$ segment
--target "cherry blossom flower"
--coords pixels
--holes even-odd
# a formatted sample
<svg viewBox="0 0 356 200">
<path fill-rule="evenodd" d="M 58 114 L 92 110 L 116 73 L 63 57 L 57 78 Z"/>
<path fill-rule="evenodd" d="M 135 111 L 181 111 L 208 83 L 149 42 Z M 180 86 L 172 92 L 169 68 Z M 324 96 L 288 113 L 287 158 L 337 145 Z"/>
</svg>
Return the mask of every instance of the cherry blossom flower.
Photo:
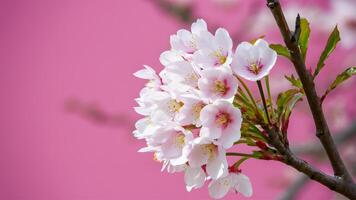
<svg viewBox="0 0 356 200">
<path fill-rule="evenodd" d="M 240 131 L 242 120 L 241 113 L 239 109 L 234 107 L 231 103 L 223 100 L 219 100 L 210 105 L 205 106 L 202 110 L 200 114 L 202 123 L 202 127 L 200 132 L 200 136 L 205 137 L 212 139 L 218 139 L 218 142 L 223 145 L 224 148 L 230 148 L 233 144 L 235 142 L 239 140 L 241 135 Z"/>
<path fill-rule="evenodd" d="M 182 126 L 193 125 L 200 127 L 201 125 L 200 117 L 200 113 L 203 108 L 207 103 L 198 97 L 194 95 L 186 95 L 181 97 L 181 98 L 184 103 L 177 117 L 177 122 L 179 122 Z"/>
<path fill-rule="evenodd" d="M 202 76 L 198 81 L 198 86 L 202 94 L 202 98 L 207 98 L 213 101 L 214 101 L 218 99 L 229 99 L 234 96 L 237 90 L 237 81 L 235 77 L 224 69 L 209 69 L 201 72 L 201 76 Z"/>
<path fill-rule="evenodd" d="M 176 51 L 188 54 L 192 54 L 199 49 L 199 37 L 203 34 L 208 33 L 206 21 L 199 19 L 191 25 L 191 32 L 188 32 L 190 31 L 184 29 L 178 30 L 177 34 L 171 36 L 170 41 L 172 49 Z"/>
<path fill-rule="evenodd" d="M 140 92 L 139 97 L 135 99 L 138 105 L 134 108 L 137 113 L 143 116 L 135 125 L 136 130 L 132 131 L 135 138 L 145 140 L 147 146 L 140 149 L 139 152 L 153 152 L 154 160 L 162 163 L 161 171 L 166 171 L 170 173 L 183 172 L 187 191 L 202 187 L 206 181 L 213 179 L 210 189 L 213 193 L 213 197 L 226 193 L 224 188 L 216 187 L 227 178 L 231 186 L 242 193 L 246 190 L 238 188 L 233 174 L 229 172 L 226 154 L 226 149 L 230 148 L 234 143 L 240 139 L 241 113 L 239 109 L 234 107 L 231 101 L 237 92 L 237 80 L 234 76 L 230 67 L 232 60 L 232 40 L 225 29 L 218 29 L 214 35 L 208 32 L 206 23 L 202 20 L 198 20 L 191 26 L 191 33 L 187 30 L 179 30 L 176 35 L 171 36 L 171 49 L 162 53 L 159 60 L 164 67 L 158 74 L 150 66 L 144 66 L 145 68 L 134 73 L 135 76 L 148 81 L 144 88 Z"/>
<path fill-rule="evenodd" d="M 209 33 L 202 34 L 200 46 L 202 48 L 194 53 L 193 60 L 195 62 L 202 68 L 210 68 L 223 66 L 227 66 L 231 63 L 232 59 L 232 40 L 230 37 L 228 32 L 224 28 L 220 28 L 216 30 L 214 37 Z"/>
<path fill-rule="evenodd" d="M 231 172 L 233 173 L 230 173 L 226 176 L 212 181 L 209 185 L 209 194 L 212 198 L 216 199 L 220 199 L 222 198 L 231 190 L 242 194 L 243 196 L 248 197 L 252 196 L 253 190 L 252 192 L 252 187 L 249 179 L 245 174 L 239 173 Z"/>
<path fill-rule="evenodd" d="M 170 80 L 168 84 L 173 82 L 177 84 L 179 84 L 179 86 L 175 85 L 175 87 L 180 87 L 180 90 L 186 91 L 189 89 L 194 89 L 198 87 L 198 79 L 200 78 L 199 71 L 198 69 L 193 66 L 190 62 L 184 61 L 179 61 L 181 62 L 177 62 L 167 65 L 165 69 L 165 77 Z"/>
<path fill-rule="evenodd" d="M 206 170 L 208 175 L 213 179 L 217 179 L 221 177 L 226 176 L 228 172 L 228 166 L 224 149 L 216 144 L 211 139 L 207 138 L 199 137 L 201 138 L 196 138 L 193 142 L 193 147 L 190 154 L 188 158 L 189 160 L 189 165 L 194 168 L 201 167 L 206 164 Z"/>
<path fill-rule="evenodd" d="M 234 55 L 233 60 L 231 67 L 234 73 L 248 80 L 252 81 L 256 81 L 261 79 L 265 76 L 269 74 L 270 71 L 274 65 L 277 57 L 277 53 L 269 47 L 268 43 L 262 39 L 258 39 L 254 44 L 247 42 L 243 42 L 239 44 Z"/>
<path fill-rule="evenodd" d="M 148 135 L 146 139 L 148 147 L 141 149 L 140 152 L 152 151 L 156 151 L 156 156 L 158 160 L 169 160 L 171 165 L 176 166 L 182 165 L 188 162 L 188 156 L 190 152 L 193 136 L 191 132 L 184 129 L 180 127 L 161 127 L 153 131 L 151 135 Z"/>
</svg>

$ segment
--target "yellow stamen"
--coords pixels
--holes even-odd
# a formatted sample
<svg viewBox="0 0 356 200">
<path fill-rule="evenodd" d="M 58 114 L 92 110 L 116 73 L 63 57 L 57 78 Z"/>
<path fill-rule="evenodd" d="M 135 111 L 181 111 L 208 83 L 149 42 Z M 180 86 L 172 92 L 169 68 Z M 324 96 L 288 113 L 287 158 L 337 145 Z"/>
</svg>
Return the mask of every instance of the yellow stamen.
<svg viewBox="0 0 356 200">
<path fill-rule="evenodd" d="M 225 126 L 229 123 L 230 119 L 229 120 L 229 115 L 225 113 L 223 113 L 219 114 L 216 118 L 216 123 L 222 126 Z"/>
<path fill-rule="evenodd" d="M 184 146 L 185 142 L 185 138 L 184 134 L 181 134 L 177 135 L 175 139 L 175 143 L 177 147 L 182 148 Z"/>
<path fill-rule="evenodd" d="M 174 113 L 178 112 L 183 105 L 184 105 L 183 102 L 179 102 L 175 100 L 171 100 L 169 103 L 168 107 L 170 111 Z"/>
<path fill-rule="evenodd" d="M 214 89 L 213 87 L 214 92 L 219 92 L 217 93 L 225 94 L 228 88 L 227 87 L 223 81 L 217 80 L 214 82 Z"/>
<path fill-rule="evenodd" d="M 209 157 L 209 159 L 211 159 L 215 158 L 217 149 L 216 145 L 212 144 L 207 144 L 203 146 L 203 149 L 204 153 L 208 155 Z"/>
</svg>

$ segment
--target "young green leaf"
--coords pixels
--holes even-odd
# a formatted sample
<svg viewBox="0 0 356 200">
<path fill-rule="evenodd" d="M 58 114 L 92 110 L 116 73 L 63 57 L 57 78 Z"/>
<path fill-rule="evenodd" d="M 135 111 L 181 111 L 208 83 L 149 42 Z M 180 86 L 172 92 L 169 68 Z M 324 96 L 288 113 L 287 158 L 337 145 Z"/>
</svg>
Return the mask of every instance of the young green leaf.
<svg viewBox="0 0 356 200">
<path fill-rule="evenodd" d="M 337 76 L 333 83 L 329 86 L 325 93 L 321 98 L 321 101 L 323 101 L 327 95 L 339 85 L 351 77 L 351 76 L 356 75 L 356 67 L 350 67 L 343 72 Z"/>
<path fill-rule="evenodd" d="M 324 66 L 325 64 L 324 62 L 333 51 L 336 47 L 337 43 L 341 40 L 339 32 L 337 26 L 336 26 L 333 31 L 330 35 L 328 39 L 327 43 L 321 55 L 317 64 L 317 67 L 314 73 L 314 78 L 316 77 Z"/>
<path fill-rule="evenodd" d="M 269 47 L 275 51 L 276 51 L 278 55 L 283 56 L 289 59 L 291 58 L 291 56 L 289 50 L 284 46 L 280 44 L 270 44 L 270 46 Z"/>
<path fill-rule="evenodd" d="M 295 78 L 293 74 L 290 76 L 285 75 L 285 78 L 294 86 L 302 90 L 303 90 L 303 85 L 300 79 L 299 78 Z"/>
<path fill-rule="evenodd" d="M 286 91 L 279 94 L 277 98 L 277 109 L 278 121 L 280 121 L 282 125 L 289 120 L 290 115 L 293 109 L 297 102 L 301 100 L 304 95 L 300 91 L 299 89 L 290 89 Z"/>
<path fill-rule="evenodd" d="M 310 28 L 308 20 L 304 18 L 303 17 L 300 21 L 300 25 L 301 31 L 299 38 L 299 41 L 298 41 L 302 55 L 302 56 L 305 62 L 305 60 L 308 47 L 308 43 L 311 29 Z"/>
</svg>

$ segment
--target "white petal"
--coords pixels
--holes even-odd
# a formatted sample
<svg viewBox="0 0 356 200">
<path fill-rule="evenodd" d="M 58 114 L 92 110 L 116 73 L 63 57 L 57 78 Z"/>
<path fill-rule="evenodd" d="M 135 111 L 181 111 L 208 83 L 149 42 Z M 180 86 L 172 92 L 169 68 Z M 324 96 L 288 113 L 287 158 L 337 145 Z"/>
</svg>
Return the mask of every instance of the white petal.
<svg viewBox="0 0 356 200">
<path fill-rule="evenodd" d="M 232 40 L 229 35 L 229 34 L 226 30 L 222 28 L 218 28 L 216 31 L 215 36 L 216 41 L 220 47 L 227 51 L 231 51 L 232 45 Z"/>
<path fill-rule="evenodd" d="M 187 167 L 187 170 L 186 168 L 184 178 L 185 182 L 187 191 L 191 191 L 193 189 L 202 187 L 204 184 L 206 177 L 205 173 L 201 167 L 197 168 Z"/>
<path fill-rule="evenodd" d="M 217 180 L 213 180 L 209 185 L 208 190 L 209 188 L 209 193 L 210 197 L 211 197 L 215 199 L 220 199 L 224 197 L 229 191 L 231 187 L 231 186 L 229 183 L 228 177 L 225 177 Z"/>
<path fill-rule="evenodd" d="M 239 173 L 236 178 L 237 184 L 235 187 L 235 189 L 246 197 L 251 197 L 253 193 L 253 191 L 251 183 L 249 179 L 246 175 Z"/>
<path fill-rule="evenodd" d="M 200 134 L 198 134 L 202 137 L 206 137 L 211 139 L 215 139 L 220 138 L 222 134 L 221 133 L 221 129 L 214 127 L 202 127 L 200 131 Z"/>
<path fill-rule="evenodd" d="M 206 167 L 207 172 L 210 177 L 215 180 L 222 177 L 226 176 L 228 172 L 228 164 L 226 158 L 225 151 L 221 148 L 219 148 L 217 157 L 214 158 L 209 160 Z"/>
<path fill-rule="evenodd" d="M 166 66 L 173 63 L 178 62 L 183 60 L 183 59 L 177 52 L 173 51 L 166 51 L 161 54 L 159 59 L 162 65 Z"/>
<path fill-rule="evenodd" d="M 192 24 L 191 29 L 192 33 L 198 35 L 202 32 L 205 31 L 207 31 L 207 26 L 206 22 L 202 19 L 197 19 L 197 21 Z"/>
<path fill-rule="evenodd" d="M 195 145 L 194 145 L 190 154 L 188 158 L 189 160 L 189 164 L 190 166 L 195 168 L 200 167 L 205 164 L 207 164 L 209 156 L 206 152 L 201 145 L 197 144 Z"/>
</svg>

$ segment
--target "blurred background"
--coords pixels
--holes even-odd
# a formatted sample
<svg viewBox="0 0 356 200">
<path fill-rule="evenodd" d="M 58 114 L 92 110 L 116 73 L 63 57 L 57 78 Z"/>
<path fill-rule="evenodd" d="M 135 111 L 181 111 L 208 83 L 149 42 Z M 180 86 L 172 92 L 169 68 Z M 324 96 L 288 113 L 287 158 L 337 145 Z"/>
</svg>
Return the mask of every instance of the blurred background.
<svg viewBox="0 0 356 200">
<path fill-rule="evenodd" d="M 188 28 L 197 17 L 206 20 L 212 33 L 218 27 L 224 27 L 230 32 L 235 47 L 239 42 L 256 38 L 263 35 L 271 43 L 281 42 L 281 36 L 263 0 L 69 0 L 1 0 L 0 5 L 0 149 L 0 199 L 9 200 L 101 200 L 134 199 L 208 199 L 207 187 L 190 192 L 186 192 L 182 174 L 160 173 L 161 164 L 153 161 L 152 155 L 137 153 L 138 149 L 144 146 L 144 141 L 137 141 L 132 135 L 135 121 L 141 117 L 133 112 L 134 101 L 145 82 L 131 76 L 145 64 L 159 70 L 163 69 L 158 60 L 160 53 L 169 48 L 169 36 L 181 28 Z M 298 0 L 292 1 L 280 0 L 292 27 L 297 13 L 309 19 L 312 30 L 306 66 L 314 69 L 330 32 L 337 23 L 343 39 L 316 80 L 319 93 L 323 92 L 339 73 L 347 67 L 356 66 L 356 0 Z M 319 184 L 310 182 L 291 169 L 273 161 L 248 160 L 241 169 L 251 178 L 254 189 L 253 199 L 321 199 L 326 200 L 343 199 Z M 331 129 L 339 145 L 342 155 L 352 172 L 356 174 L 356 133 L 355 78 L 351 79 L 329 95 L 323 105 Z M 289 136 L 293 150 L 314 165 L 330 173 L 330 168 L 314 134 L 314 127 L 306 101 L 302 101 L 292 115 L 289 130 Z M 274 96 L 291 86 L 283 77 L 293 73 L 293 67 L 284 58 L 280 58 L 270 77 Z M 242 196 L 230 193 L 226 199 L 246 199 Z"/>
</svg>

